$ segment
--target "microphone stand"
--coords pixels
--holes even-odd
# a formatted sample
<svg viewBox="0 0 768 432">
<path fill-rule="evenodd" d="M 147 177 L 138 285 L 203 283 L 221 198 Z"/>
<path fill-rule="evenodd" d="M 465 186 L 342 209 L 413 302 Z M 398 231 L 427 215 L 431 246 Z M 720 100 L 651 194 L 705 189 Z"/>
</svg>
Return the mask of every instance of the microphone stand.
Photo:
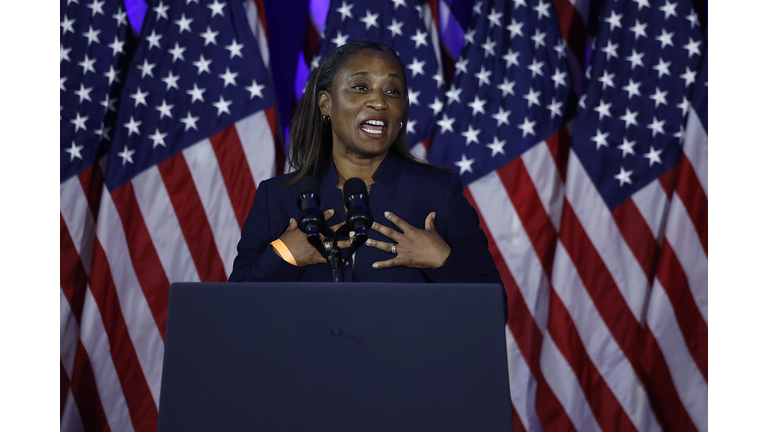
<svg viewBox="0 0 768 432">
<path fill-rule="evenodd" d="M 358 227 L 358 232 L 351 231 L 346 224 L 333 233 L 328 230 L 324 233 L 327 239 L 331 239 L 332 243 L 331 249 L 327 250 L 316 228 L 314 227 L 308 227 L 306 232 L 308 241 L 321 255 L 327 259 L 332 275 L 333 282 L 341 282 L 343 279 L 343 271 L 347 263 L 358 248 L 364 244 L 368 237 L 365 226 Z M 341 250 L 338 246 L 338 237 L 340 233 L 348 233 L 352 241 L 351 245 L 347 252 L 345 257 L 342 257 Z"/>
</svg>

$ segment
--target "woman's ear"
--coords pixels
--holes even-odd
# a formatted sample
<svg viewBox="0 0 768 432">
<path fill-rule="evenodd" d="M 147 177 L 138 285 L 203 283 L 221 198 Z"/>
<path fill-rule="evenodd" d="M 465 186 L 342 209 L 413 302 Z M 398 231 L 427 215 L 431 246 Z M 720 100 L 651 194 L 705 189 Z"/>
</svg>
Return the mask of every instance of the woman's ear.
<svg viewBox="0 0 768 432">
<path fill-rule="evenodd" d="M 318 94 L 318 105 L 321 111 L 322 115 L 329 115 L 331 108 L 331 102 L 329 93 L 325 90 L 321 90 Z"/>
</svg>

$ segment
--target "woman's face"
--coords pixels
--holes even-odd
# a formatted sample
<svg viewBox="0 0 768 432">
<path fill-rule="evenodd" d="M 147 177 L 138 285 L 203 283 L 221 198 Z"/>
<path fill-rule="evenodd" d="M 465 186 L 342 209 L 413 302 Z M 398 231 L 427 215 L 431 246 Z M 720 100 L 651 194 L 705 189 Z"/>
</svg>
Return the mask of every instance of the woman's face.
<svg viewBox="0 0 768 432">
<path fill-rule="evenodd" d="M 383 156 L 397 137 L 400 131 L 405 102 L 403 73 L 396 60 L 386 53 L 372 50 L 362 50 L 350 56 L 346 63 L 338 71 L 334 79 L 332 93 L 321 91 L 318 100 L 322 113 L 331 117 L 334 153 L 341 152 L 361 157 L 370 157 Z"/>
</svg>

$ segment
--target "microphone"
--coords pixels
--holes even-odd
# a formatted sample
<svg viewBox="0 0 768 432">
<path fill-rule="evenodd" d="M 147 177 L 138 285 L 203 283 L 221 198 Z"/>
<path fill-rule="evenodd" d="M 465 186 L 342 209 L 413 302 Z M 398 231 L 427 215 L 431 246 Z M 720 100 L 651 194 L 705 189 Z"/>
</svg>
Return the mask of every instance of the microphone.
<svg viewBox="0 0 768 432">
<path fill-rule="evenodd" d="M 366 186 L 364 181 L 358 178 L 350 178 L 344 183 L 343 190 L 344 201 L 348 210 L 346 224 L 349 229 L 354 232 L 354 241 L 357 243 L 363 243 L 367 238 L 367 231 L 372 226 L 373 218 L 368 207 L 369 202 L 369 198 Z"/>
<path fill-rule="evenodd" d="M 320 192 L 320 184 L 314 177 L 308 176 L 304 176 L 295 184 L 295 194 L 296 200 L 301 212 L 298 222 L 300 230 L 310 236 L 318 236 L 326 230 L 324 218 L 319 208 L 321 200 Z"/>
</svg>

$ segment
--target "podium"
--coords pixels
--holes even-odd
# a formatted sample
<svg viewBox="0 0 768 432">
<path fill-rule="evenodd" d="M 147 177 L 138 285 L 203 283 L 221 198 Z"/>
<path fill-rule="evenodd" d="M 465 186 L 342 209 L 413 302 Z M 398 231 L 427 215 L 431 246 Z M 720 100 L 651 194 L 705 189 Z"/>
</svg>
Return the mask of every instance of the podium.
<svg viewBox="0 0 768 432">
<path fill-rule="evenodd" d="M 158 431 L 479 431 L 512 431 L 512 421 L 506 353 L 503 287 L 491 284 L 313 283 L 177 283 L 171 284 L 159 410 Z"/>
</svg>

